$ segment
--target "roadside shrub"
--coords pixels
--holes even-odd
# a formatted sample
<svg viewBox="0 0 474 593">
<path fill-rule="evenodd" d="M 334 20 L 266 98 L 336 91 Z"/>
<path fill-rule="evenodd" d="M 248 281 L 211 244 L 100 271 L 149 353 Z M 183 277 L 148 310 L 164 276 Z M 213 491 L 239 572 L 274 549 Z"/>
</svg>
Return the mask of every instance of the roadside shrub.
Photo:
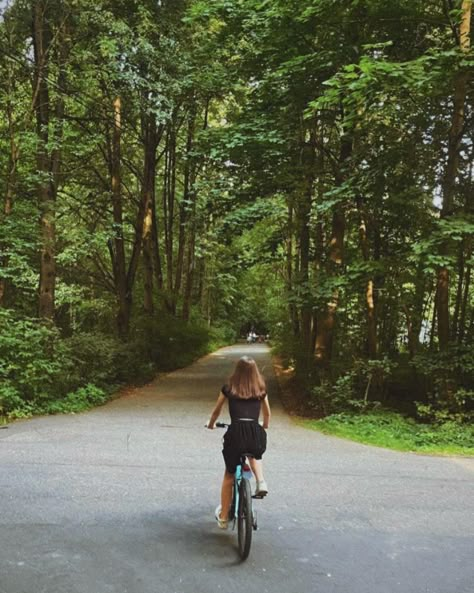
<svg viewBox="0 0 474 593">
<path fill-rule="evenodd" d="M 143 383 L 152 380 L 157 371 L 157 367 L 151 356 L 152 344 L 148 343 L 146 336 L 135 332 L 130 337 L 129 342 L 119 342 L 114 354 L 113 378 L 113 382 L 117 384 L 132 383 Z"/>
<path fill-rule="evenodd" d="M 0 308 L 0 381 L 10 388 L 8 392 L 2 392 L 2 400 L 11 400 L 7 405 L 11 410 L 12 402 L 15 394 L 27 401 L 50 397 L 51 393 L 57 390 L 61 391 L 62 382 L 70 367 L 66 350 L 57 329 L 40 323 L 38 319 L 19 319 L 15 317 L 12 311 Z"/>
<path fill-rule="evenodd" d="M 166 371 L 183 367 L 192 362 L 195 358 L 205 354 L 211 349 L 212 335 L 210 329 L 201 322 L 193 321 L 187 322 L 162 313 L 159 318 L 150 319 L 146 317 L 138 318 L 131 341 L 138 359 L 129 352 L 123 354 L 125 360 L 129 356 L 128 363 L 135 367 L 139 366 L 143 360 L 148 360 L 154 363 L 156 369 Z"/>
<path fill-rule="evenodd" d="M 80 388 L 73 392 L 67 394 L 63 399 L 51 401 L 39 406 L 35 411 L 38 413 L 48 414 L 65 413 L 76 413 L 84 411 L 101 404 L 105 403 L 107 399 L 106 393 L 101 389 L 92 384 L 88 384 Z"/>
<path fill-rule="evenodd" d="M 20 415 L 16 417 L 24 417 L 23 414 L 28 416 L 28 407 L 22 398 L 20 393 L 10 382 L 4 381 L 0 385 L 0 415 L 10 415 L 15 409 Z"/>
<path fill-rule="evenodd" d="M 82 384 L 89 383 L 104 387 L 108 387 L 117 381 L 117 359 L 123 345 L 117 337 L 97 331 L 93 332 L 81 332 L 63 340 L 66 349 L 71 368 L 69 377 L 70 389 L 74 389 Z"/>
<path fill-rule="evenodd" d="M 370 360 L 356 359 L 353 364 L 352 368 L 334 379 L 323 377 L 318 385 L 312 387 L 310 392 L 313 406 L 317 411 L 322 412 L 325 416 L 346 411 L 361 412 L 379 407 L 385 396 L 386 382 L 393 371 L 395 364 L 387 358 Z"/>
<path fill-rule="evenodd" d="M 357 381 L 358 377 L 356 371 L 351 371 L 339 377 L 334 381 L 327 379 L 323 379 L 320 385 L 314 386 L 311 390 L 311 404 L 314 409 L 326 416 L 333 414 L 350 411 L 355 412 L 362 412 L 375 409 L 382 404 L 377 400 L 372 400 L 368 401 L 357 389 Z"/>
<path fill-rule="evenodd" d="M 287 368 L 294 368 L 298 366 L 297 363 L 301 357 L 301 345 L 297 337 L 294 336 L 293 331 L 289 324 L 278 323 L 275 328 L 272 337 L 272 350 L 274 354 L 281 358 L 283 365 Z"/>
<path fill-rule="evenodd" d="M 440 424 L 451 421 L 459 423 L 465 422 L 466 423 L 474 421 L 474 390 L 467 390 L 463 388 L 459 388 L 451 394 L 449 404 L 445 399 L 431 397 L 428 403 L 420 402 L 416 402 L 417 416 L 419 420 L 424 422 Z"/>
<path fill-rule="evenodd" d="M 209 331 L 209 336 L 210 340 L 207 347 L 207 351 L 213 351 L 221 347 L 235 343 L 237 339 L 237 333 L 234 327 L 230 325 L 226 324 L 222 324 L 211 327 Z"/>
<path fill-rule="evenodd" d="M 452 345 L 448 350 L 436 353 L 423 353 L 416 356 L 412 363 L 417 373 L 421 377 L 426 394 L 426 401 L 416 401 L 417 415 L 420 420 L 428 422 L 444 422 L 450 420 L 458 422 L 470 422 L 474 417 L 474 350 L 466 345 Z"/>
</svg>

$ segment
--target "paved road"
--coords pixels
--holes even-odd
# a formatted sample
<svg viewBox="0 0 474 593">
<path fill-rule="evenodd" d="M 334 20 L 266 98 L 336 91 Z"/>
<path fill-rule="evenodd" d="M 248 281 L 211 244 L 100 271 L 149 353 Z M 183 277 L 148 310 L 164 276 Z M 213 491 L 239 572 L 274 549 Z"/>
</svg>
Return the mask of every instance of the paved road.
<svg viewBox="0 0 474 593">
<path fill-rule="evenodd" d="M 392 452 L 324 436 L 294 425 L 279 407 L 268 351 L 264 345 L 226 347 L 183 370 L 169 374 L 94 411 L 76 416 L 45 417 L 15 424 L 0 433 L 0 593 L 266 593 L 472 593 L 474 589 L 474 459 L 437 458 Z M 235 533 L 218 531 L 213 519 L 223 465 L 220 455 L 222 432 L 202 429 L 233 362 L 244 353 L 254 355 L 269 379 L 274 412 L 265 464 L 271 494 L 263 501 L 257 501 L 260 529 L 255 535 L 250 558 L 244 565 L 237 561 Z"/>
</svg>

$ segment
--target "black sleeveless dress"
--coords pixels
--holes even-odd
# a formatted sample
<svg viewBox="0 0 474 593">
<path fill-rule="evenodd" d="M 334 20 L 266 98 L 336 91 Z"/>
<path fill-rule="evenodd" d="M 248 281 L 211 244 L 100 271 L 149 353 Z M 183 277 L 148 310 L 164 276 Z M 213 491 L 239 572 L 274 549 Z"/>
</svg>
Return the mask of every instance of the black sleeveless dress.
<svg viewBox="0 0 474 593">
<path fill-rule="evenodd" d="M 222 452 L 225 460 L 226 468 L 229 473 L 235 473 L 238 464 L 242 453 L 247 453 L 252 455 L 256 459 L 261 459 L 266 449 L 267 441 L 267 437 L 266 432 L 258 422 L 261 408 L 261 403 L 267 394 L 260 397 L 246 398 L 241 398 L 236 394 L 232 393 L 228 386 L 224 385 L 221 390 L 224 395 L 228 400 L 231 419 L 231 424 L 224 436 L 224 446 Z"/>
</svg>

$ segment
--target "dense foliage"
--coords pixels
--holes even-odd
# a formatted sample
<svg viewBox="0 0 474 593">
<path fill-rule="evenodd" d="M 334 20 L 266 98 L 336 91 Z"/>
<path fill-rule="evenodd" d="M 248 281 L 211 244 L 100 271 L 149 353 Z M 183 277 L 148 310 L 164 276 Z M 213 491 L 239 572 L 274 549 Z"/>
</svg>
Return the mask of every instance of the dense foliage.
<svg viewBox="0 0 474 593">
<path fill-rule="evenodd" d="M 160 0 L 39 0 L 14 0 L 4 10 L 0 27 L 0 134 L 0 191 L 4 202 L 0 222 L 0 359 L 1 395 L 5 412 L 78 393 L 151 376 L 157 368 L 171 368 L 252 328 L 271 335 L 286 364 L 293 366 L 316 414 L 367 409 L 377 400 L 427 421 L 466 420 L 472 415 L 474 396 L 473 183 L 474 135 L 470 1 L 356 0 L 347 3 L 330 0 Z"/>
</svg>

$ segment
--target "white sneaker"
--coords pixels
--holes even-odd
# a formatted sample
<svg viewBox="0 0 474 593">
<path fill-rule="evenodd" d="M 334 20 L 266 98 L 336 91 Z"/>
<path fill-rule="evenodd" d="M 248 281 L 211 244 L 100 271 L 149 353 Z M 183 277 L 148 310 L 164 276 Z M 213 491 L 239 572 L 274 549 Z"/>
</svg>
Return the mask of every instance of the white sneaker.
<svg viewBox="0 0 474 593">
<path fill-rule="evenodd" d="M 219 504 L 216 509 L 215 512 L 215 517 L 219 528 L 224 530 L 228 528 L 228 521 L 226 518 L 225 520 L 221 518 L 221 505 Z"/>
<path fill-rule="evenodd" d="M 254 496 L 258 498 L 262 498 L 266 496 L 268 493 L 268 487 L 264 479 L 261 481 L 257 481 L 256 490 L 255 489 L 255 494 Z"/>
</svg>

